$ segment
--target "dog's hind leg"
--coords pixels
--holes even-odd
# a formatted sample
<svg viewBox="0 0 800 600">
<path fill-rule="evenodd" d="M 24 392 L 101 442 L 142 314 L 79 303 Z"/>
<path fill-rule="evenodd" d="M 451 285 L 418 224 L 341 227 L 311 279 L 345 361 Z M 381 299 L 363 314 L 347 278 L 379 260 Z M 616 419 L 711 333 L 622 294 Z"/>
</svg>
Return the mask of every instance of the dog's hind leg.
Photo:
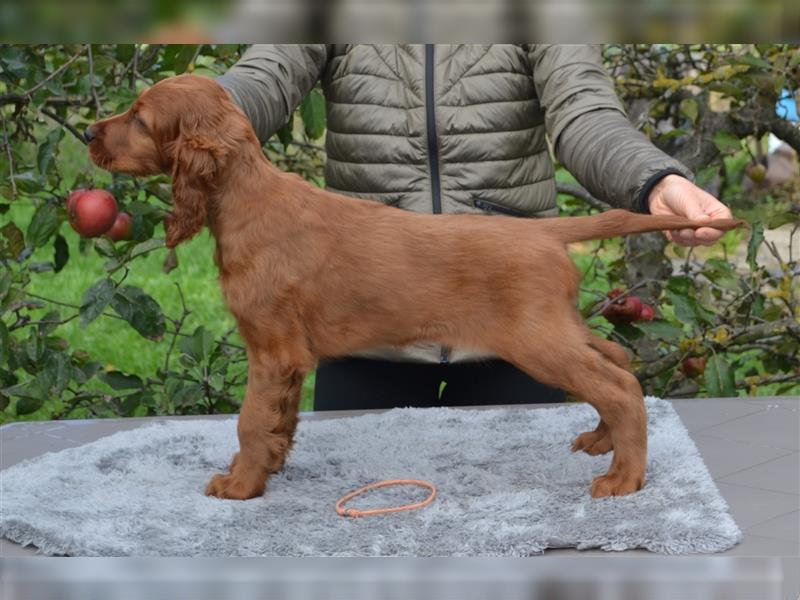
<svg viewBox="0 0 800 600">
<path fill-rule="evenodd" d="M 218 474 L 213 477 L 206 488 L 206 494 L 228 499 L 246 499 L 258 496 L 264 492 L 268 476 L 282 467 L 290 449 L 298 419 L 298 410 L 303 379 L 305 374 L 304 369 L 289 367 L 278 368 L 277 362 L 251 352 L 246 396 L 239 416 L 237 429 L 240 446 L 240 450 L 234 457 L 228 474 Z"/>
<path fill-rule="evenodd" d="M 630 494 L 644 486 L 647 448 L 647 419 L 641 388 L 633 375 L 610 360 L 589 343 L 587 328 L 579 322 L 578 315 L 565 311 L 559 315 L 549 315 L 543 324 L 541 319 L 530 319 L 531 327 L 517 327 L 515 339 L 503 341 L 502 348 L 493 349 L 538 380 L 546 384 L 564 389 L 591 404 L 598 412 L 609 433 L 614 453 L 609 471 L 592 482 L 591 492 L 593 497 Z"/>
<path fill-rule="evenodd" d="M 605 454 L 613 449 L 613 445 L 609 428 L 601 418 L 595 430 L 581 433 L 575 440 L 572 446 L 572 452 L 583 451 L 591 455 Z M 627 353 L 621 345 L 590 333 L 588 340 L 589 345 L 602 354 L 616 365 L 627 371 L 631 371 L 631 364 Z"/>
</svg>

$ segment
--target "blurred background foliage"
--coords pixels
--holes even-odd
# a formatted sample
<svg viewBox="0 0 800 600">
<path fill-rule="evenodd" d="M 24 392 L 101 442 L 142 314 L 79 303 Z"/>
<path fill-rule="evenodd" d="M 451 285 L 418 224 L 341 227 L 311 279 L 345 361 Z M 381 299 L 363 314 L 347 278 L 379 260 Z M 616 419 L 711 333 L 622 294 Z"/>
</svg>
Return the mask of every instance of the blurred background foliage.
<svg viewBox="0 0 800 600">
<path fill-rule="evenodd" d="M 185 42 L 220 42 L 267 39 L 274 43 L 294 43 L 301 41 L 360 39 L 367 30 L 373 40 L 403 40 L 420 43 L 434 39 L 446 42 L 468 39 L 537 40 L 544 42 L 660 41 L 689 42 L 700 39 L 716 41 L 796 41 L 800 32 L 800 6 L 793 0 L 683 0 L 678 3 L 667 0 L 583 0 L 579 3 L 550 0 L 490 0 L 482 3 L 471 0 L 430 0 L 426 2 L 382 1 L 378 10 L 367 10 L 364 0 L 71 0 L 5 0 L 0 13 L 0 36 L 9 42 L 30 43 L 44 40 L 121 42 L 133 40 Z"/>
<path fill-rule="evenodd" d="M 164 249 L 162 220 L 171 202 L 168 176 L 137 179 L 109 174 L 91 165 L 80 134 L 90 122 L 125 110 L 142 89 L 161 79 L 184 72 L 216 77 L 237 60 L 245 46 L 218 44 L 160 44 L 68 45 L 0 45 L 0 348 L 0 421 L 229 412 L 238 410 L 247 376 L 243 345 L 222 302 L 212 258 L 213 241 L 206 232 L 174 251 Z M 633 353 L 635 370 L 646 392 L 665 397 L 800 394 L 800 314 L 796 233 L 800 227 L 800 182 L 795 151 L 800 149 L 800 133 L 796 121 L 800 49 L 791 45 L 605 45 L 604 57 L 633 125 L 696 172 L 698 183 L 728 203 L 752 228 L 729 233 L 712 248 L 685 249 L 667 244 L 660 234 L 576 245 L 571 252 L 583 276 L 579 307 L 593 329 L 625 345 Z M 319 87 L 305 99 L 291 120 L 263 148 L 275 164 L 324 186 L 325 102 Z M 133 217 L 133 239 L 114 243 L 107 238 L 81 239 L 66 223 L 65 199 L 76 188 L 106 188 Z M 559 204 L 564 214 L 587 214 L 608 208 L 559 167 Z M 611 323 L 605 318 L 614 288 L 654 307 L 655 319 Z M 313 409 L 313 374 L 305 383 L 303 409 Z"/>
</svg>

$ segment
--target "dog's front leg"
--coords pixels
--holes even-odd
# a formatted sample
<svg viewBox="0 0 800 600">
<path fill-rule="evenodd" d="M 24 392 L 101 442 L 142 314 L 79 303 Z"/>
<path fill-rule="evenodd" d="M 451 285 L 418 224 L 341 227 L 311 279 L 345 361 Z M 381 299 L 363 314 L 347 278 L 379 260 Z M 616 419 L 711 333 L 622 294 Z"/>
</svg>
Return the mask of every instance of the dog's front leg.
<svg viewBox="0 0 800 600">
<path fill-rule="evenodd" d="M 233 457 L 229 474 L 218 474 L 213 477 L 206 488 L 206 494 L 222 498 L 245 500 L 263 494 L 268 476 L 282 467 L 292 443 L 298 419 L 298 409 L 304 373 L 299 369 L 277 367 L 268 360 L 255 360 L 250 356 L 247 391 L 238 422 L 238 437 L 241 450 Z"/>
</svg>

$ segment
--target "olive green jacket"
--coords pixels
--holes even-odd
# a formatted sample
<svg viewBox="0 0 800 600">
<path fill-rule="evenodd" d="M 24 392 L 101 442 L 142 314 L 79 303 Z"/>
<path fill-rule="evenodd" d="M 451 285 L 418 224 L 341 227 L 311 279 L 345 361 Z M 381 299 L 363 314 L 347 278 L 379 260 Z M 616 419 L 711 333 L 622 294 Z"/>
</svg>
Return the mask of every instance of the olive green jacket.
<svg viewBox="0 0 800 600">
<path fill-rule="evenodd" d="M 329 189 L 415 211 L 438 213 L 493 213 L 520 216 L 551 216 L 557 214 L 554 172 L 546 135 L 556 156 L 592 194 L 614 206 L 646 211 L 646 197 L 654 184 L 668 172 L 692 177 L 685 167 L 656 148 L 629 123 L 596 47 L 588 46 L 493 45 L 254 45 L 219 81 L 248 115 L 262 143 L 283 126 L 308 92 L 321 80 L 326 99 L 327 116 L 325 181 Z M 378 352 L 399 359 L 440 360 L 441 354 L 427 346 L 421 351 Z M 470 353 L 455 349 L 451 360 L 465 359 Z"/>
</svg>

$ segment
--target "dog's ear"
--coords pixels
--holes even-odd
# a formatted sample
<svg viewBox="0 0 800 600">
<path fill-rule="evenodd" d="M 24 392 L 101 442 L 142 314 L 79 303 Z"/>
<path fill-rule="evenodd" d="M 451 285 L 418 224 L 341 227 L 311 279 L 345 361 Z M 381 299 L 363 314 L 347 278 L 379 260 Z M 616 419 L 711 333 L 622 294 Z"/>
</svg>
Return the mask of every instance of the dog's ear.
<svg viewBox="0 0 800 600">
<path fill-rule="evenodd" d="M 166 245 L 171 248 L 191 238 L 201 230 L 207 218 L 211 198 L 223 183 L 225 173 L 231 158 L 237 154 L 242 143 L 256 141 L 250 130 L 249 122 L 233 103 L 221 87 L 216 86 L 212 92 L 200 88 L 192 104 L 182 101 L 173 108 L 175 116 L 168 121 L 173 125 L 164 127 L 168 141 L 163 147 L 166 151 L 166 162 L 170 165 L 173 185 L 173 209 L 166 221 L 167 231 Z M 207 82 L 189 76 L 172 80 L 183 85 L 198 86 Z"/>
<path fill-rule="evenodd" d="M 219 170 L 222 153 L 213 140 L 201 134 L 192 133 L 186 134 L 182 133 L 169 147 L 172 161 L 172 191 L 173 209 L 166 221 L 167 231 L 166 244 L 170 249 L 190 239 L 202 229 L 207 217 L 209 199 L 212 189 L 213 181 Z"/>
</svg>

